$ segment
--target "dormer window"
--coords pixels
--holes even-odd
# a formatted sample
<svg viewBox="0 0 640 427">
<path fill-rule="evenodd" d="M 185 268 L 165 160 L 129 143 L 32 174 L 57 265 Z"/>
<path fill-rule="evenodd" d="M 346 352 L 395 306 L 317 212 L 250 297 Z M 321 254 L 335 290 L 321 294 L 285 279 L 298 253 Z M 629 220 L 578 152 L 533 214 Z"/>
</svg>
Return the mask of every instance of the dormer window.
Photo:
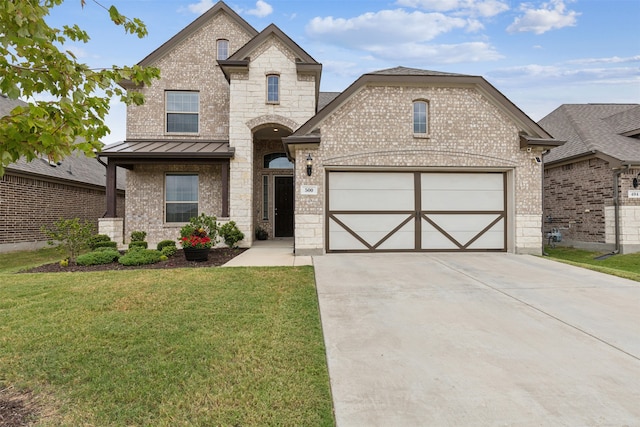
<svg viewBox="0 0 640 427">
<path fill-rule="evenodd" d="M 279 104 L 279 75 L 271 74 L 267 76 L 267 103 L 272 104 Z"/>
<path fill-rule="evenodd" d="M 429 132 L 428 119 L 429 105 L 427 101 L 422 100 L 418 100 L 413 102 L 413 130 L 414 136 L 421 137 L 427 137 Z"/>
<path fill-rule="evenodd" d="M 217 55 L 217 60 L 226 60 L 229 56 L 229 41 L 225 39 L 220 39 L 216 41 Z"/>
</svg>

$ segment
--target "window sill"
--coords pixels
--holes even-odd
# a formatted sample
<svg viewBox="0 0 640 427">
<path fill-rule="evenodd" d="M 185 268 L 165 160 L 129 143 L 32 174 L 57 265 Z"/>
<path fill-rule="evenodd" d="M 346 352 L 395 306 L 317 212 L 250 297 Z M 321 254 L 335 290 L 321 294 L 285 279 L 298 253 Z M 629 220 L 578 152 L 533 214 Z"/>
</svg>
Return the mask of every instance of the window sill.
<svg viewBox="0 0 640 427">
<path fill-rule="evenodd" d="M 198 137 L 200 136 L 199 132 L 191 133 L 193 132 L 165 132 L 164 136 L 191 136 Z"/>
<path fill-rule="evenodd" d="M 432 137 L 429 134 L 415 133 L 414 132 L 413 137 L 416 139 L 429 139 Z"/>
<path fill-rule="evenodd" d="M 281 103 L 278 101 L 268 101 L 267 100 L 266 105 L 278 105 Z"/>
</svg>

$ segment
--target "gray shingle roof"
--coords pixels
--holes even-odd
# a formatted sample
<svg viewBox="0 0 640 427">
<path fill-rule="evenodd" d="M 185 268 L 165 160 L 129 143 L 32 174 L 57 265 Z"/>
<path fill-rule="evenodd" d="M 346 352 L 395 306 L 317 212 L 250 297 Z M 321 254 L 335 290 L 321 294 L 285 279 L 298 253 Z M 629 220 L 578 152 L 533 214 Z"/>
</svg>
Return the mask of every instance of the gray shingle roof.
<svg viewBox="0 0 640 427">
<path fill-rule="evenodd" d="M 640 164 L 640 140 L 629 136 L 621 135 L 640 128 L 640 104 L 564 104 L 542 119 L 539 124 L 555 138 L 568 141 L 562 146 L 552 149 L 545 159 L 547 163 L 557 162 L 569 158 L 599 153 L 615 158 L 623 163 Z"/>
<path fill-rule="evenodd" d="M 406 67 L 399 66 L 397 67 L 380 70 L 368 73 L 367 74 L 386 75 L 409 76 L 407 75 L 422 76 L 462 76 L 462 74 L 449 73 L 429 70 L 418 69 Z"/>
<path fill-rule="evenodd" d="M 105 187 L 106 181 L 106 168 L 102 165 L 94 158 L 89 158 L 81 153 L 75 153 L 65 158 L 60 164 L 51 165 L 47 159 L 38 159 L 28 162 L 22 158 L 16 162 L 9 165 L 6 169 L 8 173 L 12 172 L 39 176 L 44 179 L 52 179 L 68 181 L 73 181 L 82 184 L 87 184 Z M 2 95 L 0 98 L 0 116 L 8 115 L 12 109 L 19 105 L 26 105 L 26 103 L 20 100 L 11 100 Z M 117 187 L 124 190 L 126 177 L 125 171 L 118 168 Z"/>
<path fill-rule="evenodd" d="M 342 92 L 320 92 L 319 94 L 318 101 L 318 105 L 317 110 L 319 111 L 322 109 L 340 94 Z"/>
</svg>

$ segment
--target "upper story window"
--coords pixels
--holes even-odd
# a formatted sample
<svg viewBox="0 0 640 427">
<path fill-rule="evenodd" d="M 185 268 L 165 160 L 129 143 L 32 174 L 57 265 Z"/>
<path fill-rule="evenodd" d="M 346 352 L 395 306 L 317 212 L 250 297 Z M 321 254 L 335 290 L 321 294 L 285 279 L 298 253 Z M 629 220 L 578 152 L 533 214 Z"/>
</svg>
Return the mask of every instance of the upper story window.
<svg viewBox="0 0 640 427">
<path fill-rule="evenodd" d="M 217 55 L 216 59 L 221 60 L 226 60 L 229 56 L 229 41 L 225 39 L 219 39 L 216 43 L 217 51 Z"/>
<path fill-rule="evenodd" d="M 413 101 L 413 131 L 414 135 L 421 136 L 427 136 L 429 131 L 428 124 L 428 119 L 429 105 L 427 101 Z"/>
<path fill-rule="evenodd" d="M 267 103 L 272 103 L 276 104 L 279 103 L 279 75 L 272 74 L 267 76 Z"/>
<path fill-rule="evenodd" d="M 199 92 L 177 91 L 166 91 L 166 131 L 170 133 L 198 133 L 199 121 Z"/>
</svg>

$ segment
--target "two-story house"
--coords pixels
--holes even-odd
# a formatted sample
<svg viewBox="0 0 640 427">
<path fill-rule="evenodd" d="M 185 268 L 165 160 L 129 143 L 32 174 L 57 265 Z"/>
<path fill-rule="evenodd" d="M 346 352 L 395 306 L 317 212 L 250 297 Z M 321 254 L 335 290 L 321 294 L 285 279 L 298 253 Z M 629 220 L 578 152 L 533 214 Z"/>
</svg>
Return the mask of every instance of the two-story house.
<svg viewBox="0 0 640 427">
<path fill-rule="evenodd" d="M 246 235 L 242 245 L 251 247 L 256 227 L 268 230 L 270 238 L 293 237 L 296 254 L 350 251 L 498 251 L 540 253 L 542 245 L 542 171 L 539 163 L 542 151 L 559 144 L 482 77 L 420 70 L 401 67 L 365 74 L 340 94 L 319 93 L 322 66 L 274 24 L 259 32 L 221 1 L 139 63 L 161 68 L 161 79 L 148 87 L 126 87 L 146 94 L 146 104 L 127 108 L 127 141 L 104 148 L 100 156 L 107 157 L 110 172 L 118 165 L 129 169 L 125 218 L 117 218 L 114 197 L 108 197 L 108 216 L 101 221 L 101 230 L 120 240 L 134 230 L 146 230 L 150 243 L 177 238 L 179 227 L 191 217 L 203 213 L 235 221 Z"/>
</svg>

